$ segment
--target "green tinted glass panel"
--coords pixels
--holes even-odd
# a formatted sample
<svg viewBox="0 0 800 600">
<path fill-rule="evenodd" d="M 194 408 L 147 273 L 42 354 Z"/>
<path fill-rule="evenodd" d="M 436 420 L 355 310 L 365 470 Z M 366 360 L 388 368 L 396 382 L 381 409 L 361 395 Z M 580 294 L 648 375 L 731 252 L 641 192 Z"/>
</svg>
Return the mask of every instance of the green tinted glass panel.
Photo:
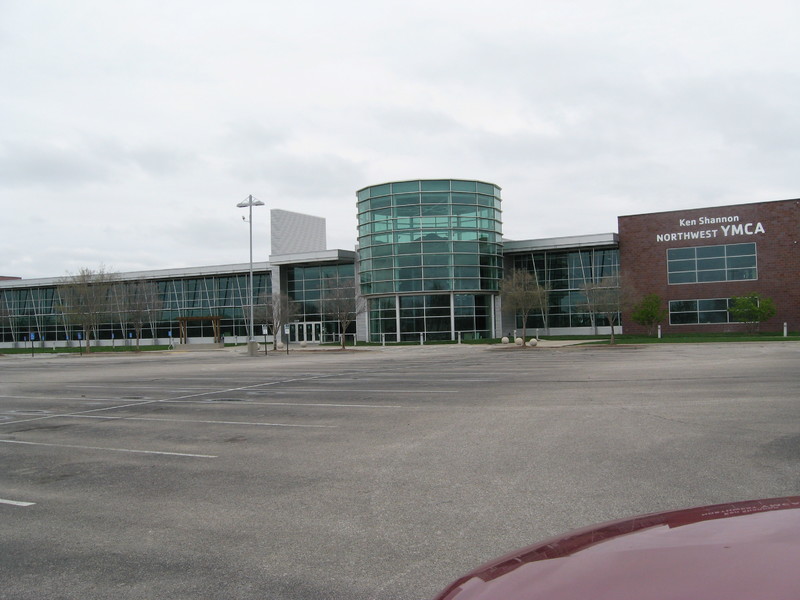
<svg viewBox="0 0 800 600">
<path fill-rule="evenodd" d="M 450 208 L 448 204 L 436 204 L 432 205 L 422 205 L 422 214 L 427 216 L 428 215 L 444 216 L 449 215 L 449 210 Z M 449 224 L 445 221 L 445 227 Z"/>
<path fill-rule="evenodd" d="M 410 229 L 407 231 L 396 232 L 394 235 L 395 242 L 401 243 L 415 241 L 419 239 L 419 231 L 415 229 L 413 230 Z"/>
<path fill-rule="evenodd" d="M 436 242 L 426 241 L 423 246 L 423 251 L 426 253 L 442 253 L 450 251 L 450 242 Z"/>
<path fill-rule="evenodd" d="M 473 205 L 477 203 L 477 195 L 468 193 L 452 193 L 451 196 L 453 204 L 462 204 Z M 458 214 L 455 209 L 454 207 L 454 214 Z"/>
<path fill-rule="evenodd" d="M 755 243 L 744 243 L 742 244 L 736 244 L 728 245 L 726 249 L 727 256 L 734 256 L 750 254 L 755 254 L 756 252 Z"/>
<path fill-rule="evenodd" d="M 421 187 L 423 191 L 450 191 L 450 180 L 431 180 L 429 181 L 421 181 Z"/>
<path fill-rule="evenodd" d="M 455 265 L 478 265 L 480 260 L 479 255 L 475 254 L 453 254 L 453 260 Z"/>
<path fill-rule="evenodd" d="M 387 196 L 372 199 L 369 203 L 370 208 L 374 210 L 374 209 L 385 208 L 391 206 L 391 197 Z"/>
<path fill-rule="evenodd" d="M 422 291 L 423 288 L 421 279 L 417 279 L 415 280 L 405 280 L 397 281 L 396 286 L 399 292 L 407 292 Z"/>
<path fill-rule="evenodd" d="M 399 267 L 413 266 L 417 266 L 421 265 L 421 256 L 417 254 L 412 255 L 397 256 L 395 259 L 396 265 Z"/>
<path fill-rule="evenodd" d="M 407 181 L 405 182 L 397 182 L 392 184 L 392 189 L 394 193 L 413 192 L 419 191 L 419 181 Z"/>
<path fill-rule="evenodd" d="M 447 265 L 451 264 L 452 260 L 452 256 L 449 254 L 432 254 L 424 253 L 422 259 L 423 257 L 423 265 Z"/>
<path fill-rule="evenodd" d="M 424 267 L 424 277 L 433 279 L 435 278 L 442 279 L 452 277 L 452 273 L 450 267 L 442 266 L 436 267 Z"/>
<path fill-rule="evenodd" d="M 422 277 L 422 273 L 423 271 L 421 267 L 406 267 L 402 268 L 395 269 L 395 279 L 418 279 Z"/>
<path fill-rule="evenodd" d="M 453 252 L 464 252 L 473 253 L 477 254 L 479 249 L 477 243 L 473 242 L 453 242 Z"/>
<path fill-rule="evenodd" d="M 736 281 L 741 280 L 753 280 L 757 278 L 755 269 L 729 269 L 727 272 L 728 280 Z"/>
<path fill-rule="evenodd" d="M 720 311 L 718 310 L 726 311 L 728 307 L 728 300 L 725 298 L 718 299 L 697 300 L 697 309 L 700 311 Z"/>
<path fill-rule="evenodd" d="M 698 305 L 696 300 L 685 300 L 681 301 L 670 301 L 669 306 L 670 312 L 693 312 L 697 311 Z"/>
<path fill-rule="evenodd" d="M 668 249 L 667 254 L 668 260 L 691 259 L 695 258 L 695 248 L 679 248 L 677 249 Z"/>
<path fill-rule="evenodd" d="M 424 193 L 421 195 L 423 204 L 445 204 L 449 202 L 449 193 Z"/>
<path fill-rule="evenodd" d="M 670 313 L 670 323 L 675 325 L 680 324 L 694 324 L 698 323 L 698 313 L 694 312 L 690 312 L 686 313 Z"/>
<path fill-rule="evenodd" d="M 726 270 L 713 270 L 711 271 L 697 271 L 697 282 L 709 282 L 726 281 Z"/>
<path fill-rule="evenodd" d="M 419 204 L 420 202 L 420 194 L 399 194 L 394 196 L 395 201 L 395 205 L 400 206 L 400 205 Z"/>
<path fill-rule="evenodd" d="M 702 312 L 698 313 L 698 323 L 702 324 L 719 323 L 726 323 L 728 320 L 728 315 L 727 311 L 713 311 L 709 312 Z"/>
<path fill-rule="evenodd" d="M 697 258 L 723 257 L 725 254 L 725 246 L 707 246 L 705 247 L 698 247 L 695 249 Z"/>
<path fill-rule="evenodd" d="M 376 258 L 370 261 L 372 268 L 379 269 L 389 268 L 393 267 L 393 262 L 394 262 L 392 257 L 383 257 L 379 258 Z M 362 261 L 362 266 L 365 262 L 367 261 Z"/>
<path fill-rule="evenodd" d="M 746 256 L 729 256 L 727 259 L 727 266 L 730 268 L 735 268 L 756 267 L 756 259 L 754 255 L 748 255 Z"/>
<path fill-rule="evenodd" d="M 454 269 L 454 277 L 478 277 L 479 273 L 479 268 L 476 266 L 455 266 Z"/>
<path fill-rule="evenodd" d="M 385 244 L 387 245 L 376 246 L 372 248 L 372 256 L 375 257 L 385 256 L 389 256 L 393 254 L 393 246 L 390 244 Z"/>
<path fill-rule="evenodd" d="M 701 259 L 698 254 L 697 267 L 698 270 L 705 270 L 725 268 L 725 257 L 717 258 L 709 258 Z"/>
<path fill-rule="evenodd" d="M 395 216 L 400 217 L 411 217 L 420 215 L 420 206 L 418 205 L 397 206 L 394 210 L 395 210 Z"/>
<path fill-rule="evenodd" d="M 453 180 L 451 183 L 452 189 L 454 191 L 476 192 L 476 182 L 472 181 Z"/>
<path fill-rule="evenodd" d="M 418 220 L 412 217 L 402 217 L 398 218 L 394 221 L 396 229 L 412 229 L 417 227 L 417 222 Z"/>
<path fill-rule="evenodd" d="M 411 243 L 404 243 L 395 245 L 395 249 L 397 254 L 417 254 L 421 252 L 421 244 L 417 242 L 413 242 Z"/>
<path fill-rule="evenodd" d="M 670 284 L 693 283 L 697 282 L 697 275 L 696 271 L 686 271 L 688 272 L 673 273 L 669 273 L 668 280 Z"/>
</svg>

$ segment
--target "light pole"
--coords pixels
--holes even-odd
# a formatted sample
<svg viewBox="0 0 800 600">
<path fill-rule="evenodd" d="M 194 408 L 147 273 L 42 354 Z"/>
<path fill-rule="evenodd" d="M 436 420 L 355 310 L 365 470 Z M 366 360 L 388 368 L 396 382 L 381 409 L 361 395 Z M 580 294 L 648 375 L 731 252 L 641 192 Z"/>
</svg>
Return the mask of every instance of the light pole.
<svg viewBox="0 0 800 600">
<path fill-rule="evenodd" d="M 265 206 L 263 202 L 250 195 L 245 199 L 236 205 L 240 208 L 249 207 L 249 282 L 248 299 L 250 307 L 250 312 L 249 335 L 247 346 L 249 356 L 256 356 L 257 352 L 257 343 L 254 336 L 254 303 L 253 294 L 254 290 L 253 275 L 253 229 L 252 214 L 253 206 Z"/>
</svg>

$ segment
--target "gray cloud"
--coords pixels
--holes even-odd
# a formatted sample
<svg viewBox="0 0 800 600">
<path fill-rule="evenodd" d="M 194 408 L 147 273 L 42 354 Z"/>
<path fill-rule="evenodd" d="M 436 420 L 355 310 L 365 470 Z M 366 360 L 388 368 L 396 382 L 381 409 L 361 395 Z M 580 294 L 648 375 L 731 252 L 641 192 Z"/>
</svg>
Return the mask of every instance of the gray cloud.
<svg viewBox="0 0 800 600">
<path fill-rule="evenodd" d="M 53 143 L 6 142 L 0 145 L 0 186 L 8 187 L 23 186 L 74 186 L 96 181 L 108 181 L 113 175 L 106 166 L 84 148 L 79 148 Z"/>
<path fill-rule="evenodd" d="M 134 6 L 76 0 L 68 4 L 47 0 L 3 5 L 0 26 L 3 131 L 0 140 L 0 199 L 16 207 L 4 216 L 0 273 L 46 276 L 102 262 L 127 269 L 235 262 L 242 257 L 243 229 L 236 202 L 251 192 L 273 207 L 317 214 L 328 219 L 330 245 L 351 247 L 355 240 L 355 189 L 378 182 L 419 177 L 466 177 L 493 181 L 504 188 L 506 234 L 519 238 L 614 230 L 617 215 L 725 203 L 770 200 L 800 195 L 797 159 L 800 40 L 795 34 L 800 5 L 780 0 L 765 0 L 758 4 L 680 0 L 643 4 L 626 0 L 553 2 L 388 0 L 382 3 L 225 3 L 144 0 Z M 260 252 L 267 253 L 267 210 L 258 216 Z"/>
</svg>

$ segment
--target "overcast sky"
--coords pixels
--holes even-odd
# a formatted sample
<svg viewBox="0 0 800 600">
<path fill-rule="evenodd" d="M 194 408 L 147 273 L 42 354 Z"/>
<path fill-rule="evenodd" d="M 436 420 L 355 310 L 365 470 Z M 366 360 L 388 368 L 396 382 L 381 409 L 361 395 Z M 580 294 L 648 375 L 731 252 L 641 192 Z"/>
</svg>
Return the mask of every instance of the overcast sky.
<svg viewBox="0 0 800 600">
<path fill-rule="evenodd" d="M 353 249 L 357 238 L 355 190 L 385 181 L 422 178 L 467 178 L 493 182 L 502 187 L 505 237 L 523 239 L 616 231 L 617 215 L 800 197 L 800 2 L 792 1 L 458 0 L 356 1 L 0 0 L 0 206 L 1 210 L 0 275 L 57 278 L 85 267 L 124 271 L 248 262 L 248 231 L 237 203 L 251 194 L 268 204 L 254 213 L 255 260 L 266 260 L 269 253 L 269 207 L 326 217 L 329 248 Z"/>
</svg>

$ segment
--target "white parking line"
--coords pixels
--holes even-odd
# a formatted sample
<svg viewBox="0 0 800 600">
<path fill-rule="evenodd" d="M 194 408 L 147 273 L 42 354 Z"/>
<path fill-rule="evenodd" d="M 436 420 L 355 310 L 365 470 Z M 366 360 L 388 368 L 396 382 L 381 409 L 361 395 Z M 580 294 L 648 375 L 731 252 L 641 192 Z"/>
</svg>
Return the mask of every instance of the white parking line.
<svg viewBox="0 0 800 600">
<path fill-rule="evenodd" d="M 380 405 L 358 404 L 317 403 L 301 403 L 279 402 L 247 402 L 246 404 L 262 405 L 269 406 L 293 406 L 302 407 L 306 406 L 311 407 L 323 407 L 346 408 L 393 408 L 395 409 L 405 407 L 401 405 Z"/>
<path fill-rule="evenodd" d="M 216 458 L 219 457 L 215 455 L 195 454 L 160 451 L 140 450 L 119 448 L 99 447 L 76 445 L 34 442 L 15 440 L 4 440 L 0 439 L 0 443 L 40 446 L 94 450 L 140 454 L 159 455 L 187 457 L 202 458 Z"/>
<path fill-rule="evenodd" d="M 298 381 L 309 381 L 335 377 L 336 373 L 316 376 L 292 378 L 283 380 L 267 382 L 249 385 L 223 389 L 213 390 L 181 396 L 171 399 L 174 400 L 182 400 L 218 394 L 224 394 L 232 392 L 262 388 Z"/>
<path fill-rule="evenodd" d="M 69 401 L 84 402 L 88 401 L 99 402 L 120 402 L 120 397 L 112 398 L 100 398 L 94 397 L 88 398 L 84 396 L 82 397 L 69 397 L 59 396 L 58 401 Z M 0 396 L 0 399 L 17 399 L 27 401 L 52 401 L 54 396 Z"/>
<path fill-rule="evenodd" d="M 124 408 L 142 406 L 162 402 L 162 400 L 150 399 L 88 410 L 62 414 L 53 414 L 9 421 L 0 422 L 0 426 L 5 425 L 16 425 L 22 423 L 65 417 L 69 417 L 88 414 L 90 413 L 111 411 Z M 336 376 L 335 374 L 329 374 L 310 377 L 294 378 L 231 388 L 184 395 L 168 400 L 171 402 L 186 400 L 214 395 L 265 387 L 298 381 L 302 381 L 319 380 Z"/>
<path fill-rule="evenodd" d="M 227 421 L 213 420 L 202 420 L 171 418 L 139 417 L 125 417 L 109 416 L 87 415 L 68 415 L 64 418 L 77 418 L 92 419 L 115 420 L 146 421 L 179 422 L 209 424 L 243 425 L 252 426 L 286 427 L 307 428 L 335 428 L 338 426 L 332 425 L 312 425 L 260 422 Z"/>
<path fill-rule="evenodd" d="M 358 389 L 338 388 L 334 386 L 324 388 L 291 388 L 283 390 L 265 390 L 264 393 L 275 394 L 307 393 L 305 392 L 317 393 L 321 391 L 330 392 L 341 392 L 362 393 L 379 394 L 383 393 L 392 394 L 454 394 L 459 392 L 456 390 L 437 390 L 381 389 Z M 255 394 L 259 392 L 247 392 L 250 394 Z"/>
<path fill-rule="evenodd" d="M 5 499 L 0 498 L 0 504 L 12 505 L 13 506 L 26 507 L 35 505 L 35 502 L 27 502 L 17 501 Z"/>
<path fill-rule="evenodd" d="M 0 423 L 0 425 L 15 425 L 20 423 L 24 423 L 76 415 L 77 414 L 84 414 L 96 412 L 110 411 L 122 408 L 126 408 L 151 404 L 158 402 L 157 400 L 146 400 L 148 401 L 143 401 L 124 404 L 82 411 L 75 413 L 53 414 L 25 419 L 20 419 L 3 423 Z"/>
<path fill-rule="evenodd" d="M 265 402 L 244 400 L 246 401 L 242 401 L 216 402 L 220 404 L 229 404 L 233 406 L 280 406 L 313 407 L 355 408 L 405 408 L 401 405 L 381 405 L 359 404 L 316 403 L 302 403 L 280 402 Z M 158 402 L 165 404 L 174 403 L 177 404 L 206 404 L 213 403 L 216 401 L 212 400 L 163 400 Z"/>
</svg>

